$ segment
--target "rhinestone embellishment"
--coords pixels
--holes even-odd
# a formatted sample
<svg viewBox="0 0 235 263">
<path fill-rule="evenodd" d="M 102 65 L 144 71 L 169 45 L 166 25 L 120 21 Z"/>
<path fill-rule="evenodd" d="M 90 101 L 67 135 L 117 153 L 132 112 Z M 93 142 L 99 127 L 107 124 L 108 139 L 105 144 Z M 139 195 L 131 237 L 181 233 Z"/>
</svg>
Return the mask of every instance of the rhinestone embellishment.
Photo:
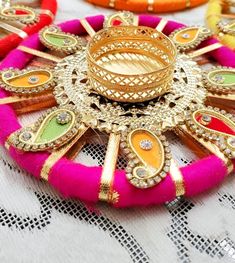
<svg viewBox="0 0 235 263">
<path fill-rule="evenodd" d="M 140 141 L 140 148 L 144 150 L 151 150 L 153 146 L 151 141 L 149 140 L 144 140 Z"/>
<path fill-rule="evenodd" d="M 28 80 L 29 83 L 31 84 L 35 84 L 39 82 L 39 78 L 36 76 L 30 76 Z"/>
<path fill-rule="evenodd" d="M 32 134 L 29 132 L 24 132 L 22 135 L 22 139 L 26 141 L 30 140 L 32 138 Z"/>
<path fill-rule="evenodd" d="M 58 114 L 56 118 L 57 123 L 63 125 L 69 123 L 71 120 L 71 115 L 66 112 L 62 112 Z"/>
<path fill-rule="evenodd" d="M 57 28 L 56 27 L 52 27 L 52 26 L 48 28 L 48 31 L 51 32 L 56 32 L 57 30 Z"/>
<path fill-rule="evenodd" d="M 186 33 L 184 33 L 183 35 L 182 33 L 182 38 L 187 39 L 191 38 L 190 37 L 190 35 Z"/>
<path fill-rule="evenodd" d="M 64 39 L 63 42 L 65 45 L 70 45 L 71 43 L 72 42 L 68 39 Z"/>
<path fill-rule="evenodd" d="M 208 115 L 203 115 L 202 118 L 202 122 L 207 124 L 211 122 L 211 117 Z"/>
<path fill-rule="evenodd" d="M 232 137 L 228 138 L 228 144 L 235 148 L 235 138 L 230 138 Z"/>
<path fill-rule="evenodd" d="M 10 78 L 14 75 L 10 72 L 6 72 L 4 75 L 5 78 Z"/>
<path fill-rule="evenodd" d="M 147 174 L 147 171 L 143 168 L 138 168 L 136 171 L 137 176 L 139 176 L 141 178 L 145 178 Z"/>
<path fill-rule="evenodd" d="M 224 82 L 224 77 L 221 75 L 217 75 L 213 78 L 214 80 L 214 81 L 220 84 L 223 84 Z"/>
</svg>

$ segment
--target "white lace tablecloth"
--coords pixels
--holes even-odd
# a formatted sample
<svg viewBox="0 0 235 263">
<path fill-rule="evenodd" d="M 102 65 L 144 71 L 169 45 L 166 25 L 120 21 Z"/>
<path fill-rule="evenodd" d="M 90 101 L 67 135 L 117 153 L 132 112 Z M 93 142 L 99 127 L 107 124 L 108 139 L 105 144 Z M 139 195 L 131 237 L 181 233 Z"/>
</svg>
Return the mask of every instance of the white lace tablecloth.
<svg viewBox="0 0 235 263">
<path fill-rule="evenodd" d="M 233 175 L 220 187 L 208 193 L 192 199 L 179 199 L 164 206 L 156 207 L 117 210 L 103 204 L 94 207 L 89 204 L 84 204 L 76 200 L 64 200 L 49 186 L 44 182 L 36 180 L 17 167 L 7 156 L 6 152 L 1 148 L 0 169 L 0 263 L 7 263 L 143 263 L 166 263 L 235 262 L 235 180 Z M 110 11 L 94 7 L 80 0 L 59 0 L 59 10 L 57 21 L 61 21 L 78 17 Z M 102 164 L 104 155 L 104 147 L 95 147 L 88 145 L 83 149 L 82 153 L 78 156 L 78 160 L 89 165 Z M 205 6 L 196 9 L 166 16 L 190 24 L 203 24 L 203 17 L 205 10 Z M 174 155 L 180 165 L 185 165 L 195 158 L 193 154 L 180 144 L 176 137 L 171 136 L 171 144 Z M 23 116 L 22 125 L 34 121 L 32 116 Z"/>
</svg>

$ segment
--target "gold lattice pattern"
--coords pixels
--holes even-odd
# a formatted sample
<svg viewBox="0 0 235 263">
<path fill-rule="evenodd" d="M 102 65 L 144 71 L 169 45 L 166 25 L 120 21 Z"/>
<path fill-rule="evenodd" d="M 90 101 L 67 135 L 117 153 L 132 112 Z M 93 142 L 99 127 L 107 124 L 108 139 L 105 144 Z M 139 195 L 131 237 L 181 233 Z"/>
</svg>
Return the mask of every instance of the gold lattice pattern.
<svg viewBox="0 0 235 263">
<path fill-rule="evenodd" d="M 114 100 L 134 102 L 148 100 L 163 94 L 169 91 L 171 86 L 171 81 L 174 69 L 176 51 L 170 39 L 154 29 L 142 27 L 121 27 L 117 29 L 109 28 L 98 32 L 90 42 L 88 46 L 88 53 L 87 57 L 88 69 L 88 76 L 91 84 L 96 91 L 104 96 Z M 128 74 L 128 67 L 133 67 L 132 74 Z"/>
</svg>

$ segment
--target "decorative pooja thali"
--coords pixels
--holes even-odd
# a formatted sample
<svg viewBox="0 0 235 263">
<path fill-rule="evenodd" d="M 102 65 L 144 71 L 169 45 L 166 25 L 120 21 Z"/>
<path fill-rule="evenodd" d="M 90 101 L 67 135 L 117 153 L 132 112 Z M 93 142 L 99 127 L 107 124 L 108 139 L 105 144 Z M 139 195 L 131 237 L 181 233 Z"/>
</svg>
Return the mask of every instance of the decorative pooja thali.
<svg viewBox="0 0 235 263">
<path fill-rule="evenodd" d="M 67 22 L 58 26 L 53 25 L 43 29 L 34 43 L 29 40 L 19 46 L 15 54 L 23 61 L 10 64 L 11 56 L 3 60 L 0 84 L 5 91 L 1 95 L 0 104 L 15 118 L 10 105 L 15 105 L 16 113 L 20 105 L 27 105 L 20 112 L 30 112 L 51 106 L 35 123 L 21 129 L 18 124 L 7 130 L 1 139 L 5 144 L 11 155 L 19 164 L 37 177 L 47 180 L 66 196 L 77 197 L 87 201 L 106 201 L 117 206 L 146 205 L 170 201 L 177 196 L 185 195 L 190 196 L 212 188 L 233 171 L 235 154 L 235 124 L 234 120 L 235 72 L 233 62 L 222 61 L 222 54 L 235 57 L 234 53 L 212 38 L 210 30 L 203 27 L 186 27 L 164 19 L 145 16 L 138 17 L 128 12 L 113 14 L 105 19 L 101 16 Z M 92 139 L 105 133 L 109 138 L 103 167 L 87 167 L 68 160 L 79 152 L 87 141 L 83 139 L 89 132 Z M 168 131 L 174 132 L 201 156 L 208 153 L 213 154 L 181 170 L 173 159 L 167 136 Z M 23 68 L 32 55 L 41 57 L 47 67 L 34 63 L 34 67 Z M 117 159 L 121 156 L 127 160 L 125 171 L 115 171 Z M 224 66 L 212 67 L 211 62 L 201 55 L 208 53 Z M 49 53 L 38 51 L 39 41 L 51 51 Z M 79 37 L 85 30 L 90 37 Z M 201 65 L 206 63 L 210 65 L 205 71 Z M 32 161 L 31 165 L 24 160 Z"/>
</svg>

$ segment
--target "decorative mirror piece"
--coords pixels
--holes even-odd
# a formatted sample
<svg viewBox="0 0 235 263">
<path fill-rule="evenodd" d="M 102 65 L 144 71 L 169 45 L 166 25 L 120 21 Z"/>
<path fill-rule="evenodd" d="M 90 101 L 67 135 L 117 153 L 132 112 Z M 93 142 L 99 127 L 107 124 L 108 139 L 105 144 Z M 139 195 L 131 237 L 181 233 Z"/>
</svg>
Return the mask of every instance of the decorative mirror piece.
<svg viewBox="0 0 235 263">
<path fill-rule="evenodd" d="M 51 70 L 42 69 L 34 68 L 29 68 L 21 70 L 11 68 L 1 71 L 1 75 L 0 86 L 6 90 L 10 91 L 14 93 L 23 94 L 27 94 L 40 93 L 48 90 L 52 88 L 55 83 L 53 73 Z"/>
<path fill-rule="evenodd" d="M 82 42 L 81 38 L 75 35 L 67 33 L 62 32 L 60 28 L 54 25 L 46 27 L 40 31 L 40 41 L 48 48 L 55 51 L 67 54 L 71 54 L 76 52 L 77 51 L 82 49 Z"/>
<path fill-rule="evenodd" d="M 178 29 L 174 31 L 170 34 L 170 37 L 173 41 L 177 48 L 181 51 L 187 51 L 192 49 L 196 47 L 203 41 L 212 35 L 211 31 L 208 29 L 204 27 L 199 27 L 194 26 L 190 27 L 185 27 Z"/>
<path fill-rule="evenodd" d="M 68 105 L 64 107 L 54 108 L 49 110 L 39 118 L 37 122 L 29 127 L 23 128 L 12 134 L 8 140 L 10 144 L 17 148 L 21 150 L 28 151 L 43 151 L 48 150 L 53 151 L 61 147 L 67 143 L 77 134 L 79 130 L 81 117 L 77 111 L 72 106 Z"/>
<path fill-rule="evenodd" d="M 231 94 L 235 92 L 235 70 L 234 68 L 220 67 L 216 67 L 207 72 L 207 73 L 204 78 L 204 80 L 207 90 L 212 93 L 221 94 Z"/>
<path fill-rule="evenodd" d="M 26 24 L 33 24 L 37 22 L 39 18 L 35 11 L 31 8 L 24 6 L 12 5 L 14 6 L 6 7 L 0 9 L 0 18 L 1 20 L 14 21 L 20 22 Z"/>
</svg>

